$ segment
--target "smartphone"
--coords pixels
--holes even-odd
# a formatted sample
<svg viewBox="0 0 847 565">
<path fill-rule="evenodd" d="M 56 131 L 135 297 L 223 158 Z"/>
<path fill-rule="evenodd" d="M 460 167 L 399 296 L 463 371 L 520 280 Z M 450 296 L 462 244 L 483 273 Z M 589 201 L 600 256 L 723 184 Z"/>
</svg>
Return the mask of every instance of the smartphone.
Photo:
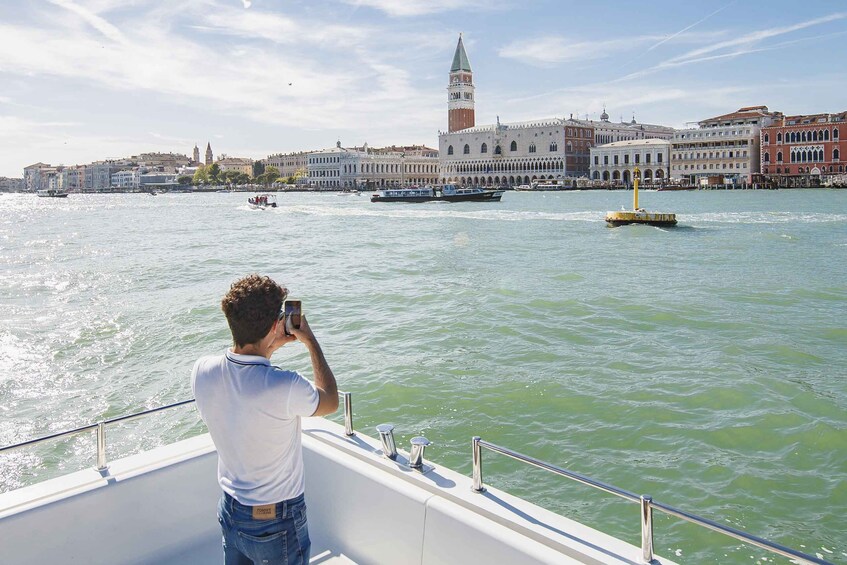
<svg viewBox="0 0 847 565">
<path fill-rule="evenodd" d="M 289 328 L 300 329 L 301 321 L 301 301 L 297 300 L 288 300 L 284 302 L 284 310 L 285 324 L 284 328 L 286 334 L 290 334 Z"/>
</svg>

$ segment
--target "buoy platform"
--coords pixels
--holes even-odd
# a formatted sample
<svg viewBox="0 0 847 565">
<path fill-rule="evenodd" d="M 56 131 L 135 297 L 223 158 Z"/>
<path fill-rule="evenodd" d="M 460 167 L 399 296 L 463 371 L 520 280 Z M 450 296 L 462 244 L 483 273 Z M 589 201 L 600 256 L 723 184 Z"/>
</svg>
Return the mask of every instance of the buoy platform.
<svg viewBox="0 0 847 565">
<path fill-rule="evenodd" d="M 675 214 L 671 213 L 661 213 L 647 212 L 643 210 L 637 210 L 635 211 L 628 211 L 608 212 L 605 218 L 606 222 L 613 226 L 617 226 L 631 224 L 645 224 L 655 226 L 675 226 L 677 222 Z"/>
<path fill-rule="evenodd" d="M 634 173 L 633 190 L 633 210 L 611 211 L 606 214 L 605 221 L 611 226 L 618 226 L 630 224 L 644 224 L 654 226 L 664 226 L 668 227 L 677 225 L 676 215 L 672 213 L 664 213 L 648 212 L 643 209 L 638 207 L 638 192 L 640 175 L 640 171 L 637 166 L 632 173 Z"/>
</svg>

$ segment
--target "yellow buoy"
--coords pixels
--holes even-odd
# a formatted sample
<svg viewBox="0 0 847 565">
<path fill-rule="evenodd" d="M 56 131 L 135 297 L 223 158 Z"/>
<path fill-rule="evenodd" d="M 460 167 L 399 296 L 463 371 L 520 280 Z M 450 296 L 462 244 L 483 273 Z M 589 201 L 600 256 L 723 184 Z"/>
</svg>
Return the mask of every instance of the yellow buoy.
<svg viewBox="0 0 847 565">
<path fill-rule="evenodd" d="M 633 211 L 611 211 L 606 214 L 605 220 L 609 225 L 616 226 L 630 224 L 644 224 L 658 226 L 673 226 L 678 224 L 674 213 L 662 213 L 648 212 L 638 207 L 638 193 L 640 170 L 636 167 L 633 172 L 634 180 L 634 190 Z"/>
</svg>

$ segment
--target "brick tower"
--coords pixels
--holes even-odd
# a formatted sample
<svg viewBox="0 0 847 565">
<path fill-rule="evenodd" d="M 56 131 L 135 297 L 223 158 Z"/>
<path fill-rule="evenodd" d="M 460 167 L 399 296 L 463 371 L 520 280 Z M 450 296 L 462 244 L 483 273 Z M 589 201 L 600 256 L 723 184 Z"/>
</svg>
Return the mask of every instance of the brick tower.
<svg viewBox="0 0 847 565">
<path fill-rule="evenodd" d="M 460 33 L 449 76 L 448 95 L 448 132 L 454 132 L 475 126 L 474 103 L 474 87 L 472 79 L 472 72 L 467 55 L 464 48 L 461 34 Z"/>
</svg>

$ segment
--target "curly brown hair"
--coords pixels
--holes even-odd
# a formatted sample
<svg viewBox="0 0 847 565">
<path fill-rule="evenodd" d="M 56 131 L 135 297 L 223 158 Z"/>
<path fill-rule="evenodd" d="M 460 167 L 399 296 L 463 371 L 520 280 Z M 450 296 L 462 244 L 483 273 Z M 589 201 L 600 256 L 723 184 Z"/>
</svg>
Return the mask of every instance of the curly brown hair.
<svg viewBox="0 0 847 565">
<path fill-rule="evenodd" d="M 257 343 L 268 334 L 277 319 L 283 303 L 288 293 L 287 289 L 279 285 L 270 278 L 256 274 L 251 274 L 233 283 L 229 291 L 222 300 L 221 307 L 226 317 L 236 346 L 242 347 L 248 344 Z"/>
</svg>

